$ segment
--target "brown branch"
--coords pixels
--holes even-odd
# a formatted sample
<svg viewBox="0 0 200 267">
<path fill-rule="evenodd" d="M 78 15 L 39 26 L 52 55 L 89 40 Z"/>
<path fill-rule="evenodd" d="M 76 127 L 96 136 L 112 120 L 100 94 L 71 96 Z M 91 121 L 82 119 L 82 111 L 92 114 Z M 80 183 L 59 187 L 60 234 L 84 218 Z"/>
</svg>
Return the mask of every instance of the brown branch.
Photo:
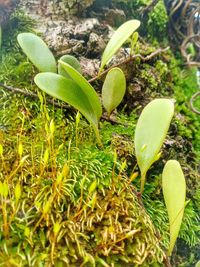
<svg viewBox="0 0 200 267">
<path fill-rule="evenodd" d="M 187 48 L 188 43 L 192 40 L 193 40 L 193 43 L 194 41 L 195 43 L 195 45 L 196 43 L 198 47 L 198 44 L 199 35 L 189 35 L 191 36 L 187 36 L 182 43 L 180 48 L 182 56 L 187 60 L 187 64 L 190 65 L 194 65 L 194 63 L 194 61 L 190 60 L 191 56 L 192 55 L 188 54 L 186 50 Z M 200 62 L 196 62 L 195 63 L 197 63 L 197 67 L 198 66 L 200 65 Z M 194 40 L 197 38 L 197 41 Z"/>
<path fill-rule="evenodd" d="M 194 32 L 194 24 L 195 14 L 199 12 L 200 11 L 200 7 L 198 7 L 195 9 L 194 10 L 191 14 L 189 18 L 188 27 L 188 33 L 189 35 L 194 34 L 192 35 L 196 34 Z"/>
<path fill-rule="evenodd" d="M 191 67 L 196 67 L 200 68 L 200 62 L 194 61 L 189 61 L 188 63 L 187 61 L 185 65 Z"/>
<path fill-rule="evenodd" d="M 20 93 L 28 97 L 32 98 L 37 99 L 39 98 L 37 94 L 31 92 L 18 88 L 6 85 L 0 82 L 0 87 L 1 87 L 10 91 L 13 93 Z M 68 105 L 64 104 L 60 104 L 60 103 L 55 101 L 52 99 L 46 99 L 46 102 L 51 104 L 57 107 L 61 107 L 67 109 L 71 108 Z"/>
<path fill-rule="evenodd" d="M 126 127 L 129 125 L 126 123 L 124 123 L 117 121 L 114 119 L 110 117 L 103 115 L 101 116 L 101 120 L 110 122 L 111 124 L 116 125 L 121 125 Z"/>
<path fill-rule="evenodd" d="M 123 61 L 116 64 L 107 69 L 91 79 L 88 81 L 91 83 L 97 80 L 101 77 L 108 73 L 112 68 L 121 66 L 122 65 L 126 64 L 132 61 L 137 58 L 139 58 L 144 62 L 151 60 L 152 58 L 164 52 L 168 51 L 170 47 L 167 47 L 163 49 L 161 48 L 160 48 L 150 54 L 146 56 L 140 55 L 142 54 L 137 54 L 127 58 Z"/>
<path fill-rule="evenodd" d="M 169 12 L 169 16 L 170 26 L 175 36 L 174 36 L 176 40 L 179 43 L 180 47 L 180 51 L 183 57 L 185 58 L 187 67 L 188 66 L 195 66 L 199 67 L 200 65 L 199 59 L 200 45 L 200 41 L 199 37 L 200 31 L 199 22 L 195 15 L 199 13 L 200 9 L 200 8 L 199 4 L 192 0 L 179 0 L 175 1 L 172 1 L 171 11 Z M 191 42 L 194 46 L 195 51 L 195 55 L 193 56 L 187 52 L 188 45 Z"/>
<path fill-rule="evenodd" d="M 200 111 L 195 108 L 193 102 L 194 104 L 195 99 L 199 96 L 200 96 L 200 91 L 199 91 L 193 95 L 190 100 L 190 107 L 193 112 L 199 115 L 200 115 Z"/>
<path fill-rule="evenodd" d="M 175 5 L 175 6 L 171 11 L 169 15 L 169 19 L 171 19 L 174 14 L 181 6 L 183 2 L 183 0 L 178 0 L 180 1 L 176 4 L 178 5 Z"/>
<path fill-rule="evenodd" d="M 172 267 L 172 266 L 169 260 L 169 258 L 165 253 L 165 256 L 164 261 L 165 267 Z"/>
<path fill-rule="evenodd" d="M 190 5 L 192 1 L 193 0 L 188 0 L 185 4 L 185 5 L 181 13 L 181 16 L 184 17 L 186 13 L 188 8 Z"/>
</svg>

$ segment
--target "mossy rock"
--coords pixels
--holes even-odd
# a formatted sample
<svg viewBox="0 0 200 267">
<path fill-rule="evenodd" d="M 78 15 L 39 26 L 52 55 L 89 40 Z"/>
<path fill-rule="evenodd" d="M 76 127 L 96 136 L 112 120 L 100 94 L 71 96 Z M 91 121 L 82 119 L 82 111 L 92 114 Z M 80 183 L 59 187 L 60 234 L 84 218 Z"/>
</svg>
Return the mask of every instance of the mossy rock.
<svg viewBox="0 0 200 267">
<path fill-rule="evenodd" d="M 62 0 L 63 3 L 65 7 L 69 12 L 70 14 L 74 14 L 73 15 L 82 13 L 89 7 L 94 3 L 94 0 L 81 0 L 83 1 L 77 0 Z"/>
</svg>

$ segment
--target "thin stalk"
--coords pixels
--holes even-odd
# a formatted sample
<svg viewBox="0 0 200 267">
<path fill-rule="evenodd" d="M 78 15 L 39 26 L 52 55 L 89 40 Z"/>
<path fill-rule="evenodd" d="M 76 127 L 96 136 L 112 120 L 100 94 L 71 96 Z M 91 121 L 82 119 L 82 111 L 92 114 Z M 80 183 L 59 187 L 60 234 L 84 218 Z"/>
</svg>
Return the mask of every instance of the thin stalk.
<svg viewBox="0 0 200 267">
<path fill-rule="evenodd" d="M 140 192 L 142 193 L 144 191 L 144 187 L 146 179 L 146 172 L 142 174 L 141 177 L 141 187 Z"/>
<path fill-rule="evenodd" d="M 3 226 L 2 224 L 3 228 L 3 234 L 5 238 L 7 238 L 9 234 L 9 229 L 7 217 L 7 210 L 6 205 L 7 207 L 5 199 L 4 200 L 2 196 L 1 201 L 2 214 L 3 220 Z"/>
<path fill-rule="evenodd" d="M 96 135 L 97 141 L 98 144 L 100 148 L 103 148 L 103 145 L 101 141 L 98 127 L 94 126 L 94 130 Z"/>
</svg>

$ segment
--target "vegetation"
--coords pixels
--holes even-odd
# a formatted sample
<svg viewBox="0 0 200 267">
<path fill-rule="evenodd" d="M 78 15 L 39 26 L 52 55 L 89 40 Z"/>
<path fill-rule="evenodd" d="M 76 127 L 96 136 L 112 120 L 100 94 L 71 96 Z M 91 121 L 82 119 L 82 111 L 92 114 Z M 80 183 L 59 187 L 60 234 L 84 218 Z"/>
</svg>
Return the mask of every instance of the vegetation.
<svg viewBox="0 0 200 267">
<path fill-rule="evenodd" d="M 136 59 L 135 78 L 141 77 L 142 82 L 147 84 L 145 95 L 132 111 L 127 113 L 129 103 L 123 104 L 123 94 L 119 97 L 120 101 L 107 111 L 111 113 L 118 106 L 118 113 L 113 121 L 100 121 L 101 113 L 100 100 L 94 89 L 82 75 L 78 64 L 74 65 L 62 57 L 58 64 L 63 73 L 37 73 L 35 80 L 41 89 L 70 104 L 80 111 L 91 124 L 87 124 L 80 114 L 68 107 L 56 107 L 46 103 L 47 99 L 43 93 L 39 92 L 33 82 L 36 71 L 21 53 L 18 47 L 11 50 L 4 39 L 3 51 L 7 50 L 7 55 L 2 51 L 2 65 L 0 69 L 0 82 L 7 82 L 13 86 L 27 88 L 38 93 L 38 101 L 10 94 L 3 89 L 2 96 L 7 101 L 1 102 L 0 119 L 0 158 L 1 234 L 0 263 L 4 266 L 117 266 L 132 264 L 143 266 L 163 266 L 167 260 L 166 253 L 170 243 L 170 253 L 177 236 L 182 216 L 183 220 L 179 237 L 193 249 L 198 246 L 200 238 L 197 212 L 199 208 L 198 176 L 195 151 L 192 147 L 193 154 L 189 164 L 186 160 L 187 150 L 183 151 L 176 148 L 181 144 L 176 137 L 180 135 L 190 143 L 193 136 L 198 136 L 193 125 L 187 126 L 187 119 L 198 124 L 198 120 L 184 104 L 186 98 L 181 90 L 182 84 L 178 63 L 169 52 L 166 56 L 174 59 L 167 63 L 164 58 L 154 60 L 153 66 Z M 164 194 L 171 227 L 174 226 L 172 215 L 179 218 L 179 224 L 169 242 L 169 226 L 167 213 L 161 192 L 162 185 L 160 176 L 165 162 L 171 158 L 179 160 L 187 181 L 187 194 L 190 200 L 183 217 L 183 200 L 177 210 L 171 209 L 167 198 L 173 198 L 175 190 L 171 190 L 172 177 L 169 168 L 169 160 L 165 167 L 163 175 L 164 191 L 169 190 L 170 197 Z M 138 157 L 137 150 L 144 153 L 148 152 L 149 145 L 145 139 L 146 128 L 152 135 L 152 142 L 157 148 L 153 152 L 147 169 L 155 162 L 148 173 L 148 178 L 141 197 L 138 191 L 140 181 L 136 161 Z M 168 112 L 162 122 L 166 124 L 162 128 L 154 118 L 155 114 L 161 114 L 164 106 L 154 111 L 152 106 L 157 100 L 150 101 L 155 98 L 172 98 L 172 91 L 158 88 L 164 82 L 166 87 L 174 87 L 177 103 L 173 120 L 174 105 L 171 100 L 162 99 L 166 104 Z M 96 146 L 96 139 L 93 135 L 93 125 L 100 130 L 102 150 Z M 108 73 L 103 88 L 105 89 L 111 81 L 110 75 L 112 68 Z M 179 163 L 176 164 L 177 177 L 183 178 Z M 77 94 L 69 100 L 70 88 L 76 89 Z M 198 252 L 190 259 L 191 264 L 198 262 Z M 85 100 L 77 107 L 77 102 L 81 92 Z M 174 63 L 173 78 L 169 79 L 169 69 Z M 146 125 L 144 116 L 153 123 Z M 172 260 L 180 253 L 175 250 Z M 194 147 L 198 151 L 198 145 L 195 138 Z M 190 82 L 185 81 L 184 91 Z M 112 96 L 115 89 L 109 86 Z M 57 85 L 58 95 L 53 94 Z M 130 82 L 124 69 L 129 87 Z M 135 150 L 133 141 L 135 131 Z M 162 155 L 158 154 L 162 146 Z M 156 135 L 160 136 L 159 140 L 155 139 Z M 138 137 L 143 144 L 139 145 Z M 156 49 L 148 46 L 149 50 Z M 53 89 L 53 82 L 57 83 Z M 186 121 L 182 122 L 182 115 Z M 145 157 L 140 160 L 145 162 Z M 141 122 L 141 128 L 137 125 Z M 184 265 L 184 259 L 180 263 Z M 45 85 L 48 80 L 49 86 Z"/>
</svg>

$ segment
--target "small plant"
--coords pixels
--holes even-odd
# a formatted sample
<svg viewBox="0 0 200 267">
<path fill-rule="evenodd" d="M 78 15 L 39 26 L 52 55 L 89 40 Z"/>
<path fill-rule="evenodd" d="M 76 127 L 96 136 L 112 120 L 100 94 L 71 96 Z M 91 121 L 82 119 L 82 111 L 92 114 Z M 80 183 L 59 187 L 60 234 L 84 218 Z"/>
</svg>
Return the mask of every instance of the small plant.
<svg viewBox="0 0 200 267">
<path fill-rule="evenodd" d="M 169 220 L 170 226 L 170 243 L 168 253 L 170 256 L 172 252 L 179 232 L 183 217 L 185 205 L 186 205 L 185 201 L 186 195 L 186 185 L 184 175 L 181 168 L 180 163 L 175 160 L 169 160 L 165 165 L 162 176 L 162 184 L 164 197 L 168 213 Z"/>
<path fill-rule="evenodd" d="M 146 178 L 146 174 L 149 169 L 153 163 L 159 159 L 160 155 L 160 150 L 167 133 L 172 117 L 174 113 L 174 104 L 172 100 L 166 99 L 155 99 L 148 104 L 143 110 L 136 125 L 134 143 L 135 141 L 135 151 L 137 160 L 141 173 L 141 193 L 144 189 L 144 186 Z"/>
<path fill-rule="evenodd" d="M 37 75 L 34 80 L 38 87 L 47 93 L 71 105 L 75 108 L 79 110 L 92 125 L 96 134 L 98 142 L 101 145 L 98 128 L 98 123 L 102 113 L 100 101 L 94 89 L 86 79 L 82 76 L 82 72 L 80 64 L 76 58 L 70 55 L 63 55 L 58 61 L 58 68 L 57 66 L 56 61 L 52 53 L 42 39 L 36 35 L 31 33 L 22 33 L 18 35 L 18 42 L 24 52 L 30 60 L 37 68 L 39 71 L 44 72 Z M 119 105 L 123 98 L 126 88 L 126 82 L 125 77 L 121 69 L 117 68 L 113 68 L 109 72 L 106 77 L 102 90 L 103 104 L 108 113 L 109 116 L 114 109 Z M 100 70 L 101 71 L 114 54 L 139 26 L 140 22 L 137 20 L 130 20 L 119 27 L 118 29 L 110 40 L 103 54 Z M 132 36 L 131 47 L 131 52 L 138 38 L 138 33 Z M 58 74 L 56 74 L 58 69 Z"/>
</svg>

